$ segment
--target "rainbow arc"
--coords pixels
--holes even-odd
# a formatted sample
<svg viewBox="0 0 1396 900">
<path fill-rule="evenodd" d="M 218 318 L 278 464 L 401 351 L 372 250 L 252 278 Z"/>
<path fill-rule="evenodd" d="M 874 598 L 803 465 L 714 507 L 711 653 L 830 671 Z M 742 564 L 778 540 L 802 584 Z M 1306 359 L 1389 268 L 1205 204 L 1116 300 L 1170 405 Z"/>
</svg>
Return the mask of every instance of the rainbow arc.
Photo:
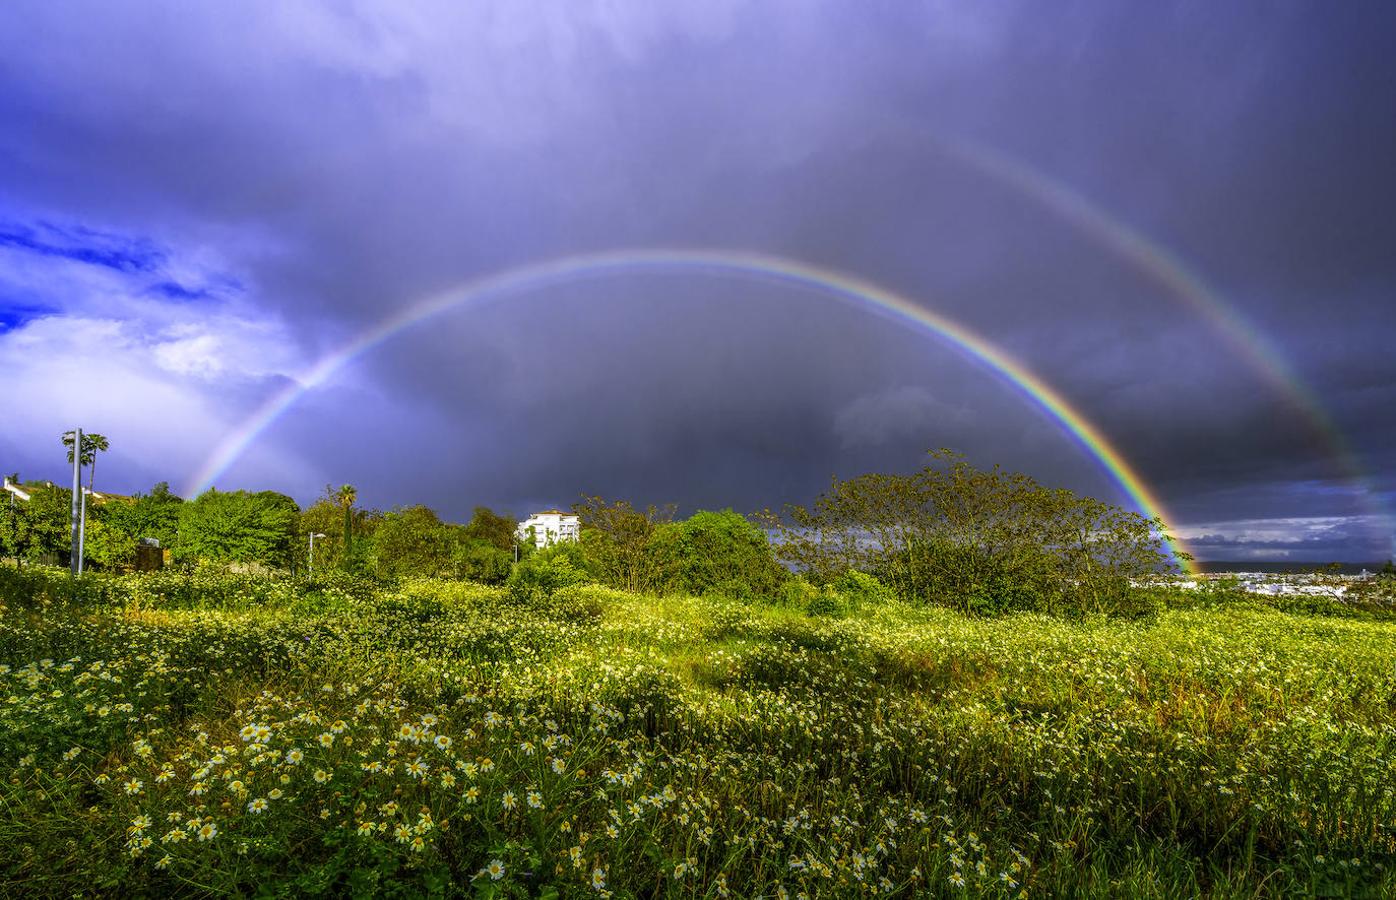
<svg viewBox="0 0 1396 900">
<path fill-rule="evenodd" d="M 1163 524 L 1175 556 L 1189 573 L 1194 571 L 1180 539 L 1171 534 L 1171 518 L 1159 498 L 1103 431 L 1058 391 L 1003 348 L 964 325 L 864 279 L 798 261 L 768 255 L 697 249 L 641 249 L 568 256 L 526 265 L 471 280 L 409 306 L 358 335 L 316 362 L 301 378 L 277 392 L 227 435 L 189 482 L 186 493 L 194 496 L 206 490 L 279 418 L 308 392 L 327 382 L 350 361 L 417 325 L 467 305 L 584 279 L 602 278 L 640 271 L 682 271 L 751 278 L 797 286 L 933 333 L 970 359 L 992 371 L 1027 397 L 1097 460 L 1141 512 Z"/>
</svg>

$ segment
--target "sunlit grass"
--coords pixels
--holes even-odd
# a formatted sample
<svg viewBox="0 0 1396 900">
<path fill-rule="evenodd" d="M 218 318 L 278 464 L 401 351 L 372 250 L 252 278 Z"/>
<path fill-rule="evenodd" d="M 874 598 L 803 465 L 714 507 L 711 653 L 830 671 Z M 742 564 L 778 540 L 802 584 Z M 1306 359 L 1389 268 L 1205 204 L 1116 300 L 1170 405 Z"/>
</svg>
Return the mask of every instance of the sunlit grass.
<svg viewBox="0 0 1396 900">
<path fill-rule="evenodd" d="M 1396 625 L 1381 618 L 1349 619 L 1186 601 L 1149 619 L 1066 621 L 1036 614 L 973 620 L 949 611 L 884 604 L 825 619 L 797 608 L 688 597 L 642 598 L 600 588 L 572 588 L 537 606 L 518 605 L 501 589 L 415 579 L 389 592 L 334 578 L 317 584 L 206 574 L 89 579 L 74 587 L 57 573 L 7 581 L 0 631 L 0 876 L 19 893 L 305 893 L 736 897 L 900 895 L 1284 896 L 1301 892 L 1389 895 L 1396 849 Z"/>
</svg>

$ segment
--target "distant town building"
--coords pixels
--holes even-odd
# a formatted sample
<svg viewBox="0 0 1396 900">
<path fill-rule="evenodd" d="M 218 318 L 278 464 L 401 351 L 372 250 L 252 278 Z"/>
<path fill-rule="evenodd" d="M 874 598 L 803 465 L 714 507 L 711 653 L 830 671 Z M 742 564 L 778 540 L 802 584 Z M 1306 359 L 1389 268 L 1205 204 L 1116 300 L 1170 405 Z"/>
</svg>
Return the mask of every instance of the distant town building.
<svg viewBox="0 0 1396 900">
<path fill-rule="evenodd" d="M 535 513 L 520 523 L 517 532 L 518 538 L 522 541 L 532 541 L 536 547 L 540 548 L 559 542 L 580 540 L 580 523 L 577 515 L 556 509 L 551 509 Z"/>
</svg>

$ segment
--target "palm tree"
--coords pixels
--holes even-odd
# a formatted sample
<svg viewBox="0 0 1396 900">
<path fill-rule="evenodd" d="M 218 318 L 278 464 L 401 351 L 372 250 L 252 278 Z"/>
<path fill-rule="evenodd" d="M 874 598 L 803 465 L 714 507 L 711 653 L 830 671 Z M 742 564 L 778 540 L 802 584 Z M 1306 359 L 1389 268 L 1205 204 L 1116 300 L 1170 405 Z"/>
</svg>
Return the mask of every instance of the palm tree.
<svg viewBox="0 0 1396 900">
<path fill-rule="evenodd" d="M 82 440 L 81 456 L 80 465 L 90 466 L 88 491 L 92 492 L 95 476 L 95 466 L 96 454 L 109 450 L 109 440 L 103 435 L 96 433 L 84 433 Z M 67 459 L 71 465 L 74 457 L 73 441 L 73 431 L 63 433 L 62 440 L 68 450 Z"/>
<path fill-rule="evenodd" d="M 94 433 L 92 434 L 84 434 L 85 449 L 88 453 L 89 477 L 89 483 L 88 488 L 90 494 L 93 490 L 93 485 L 95 477 L 95 463 L 98 453 L 105 452 L 109 449 L 109 440 L 103 435 Z"/>
<path fill-rule="evenodd" d="M 336 499 L 343 509 L 344 560 L 348 561 L 350 553 L 352 540 L 351 523 L 351 511 L 356 499 L 356 490 L 351 484 L 344 484 L 339 489 L 336 495 Z"/>
<path fill-rule="evenodd" d="M 74 431 L 69 431 L 62 434 L 62 441 L 67 449 L 67 459 L 70 464 L 74 461 Z M 86 465 L 90 460 L 89 442 L 86 439 L 88 435 L 84 435 L 81 464 Z"/>
</svg>

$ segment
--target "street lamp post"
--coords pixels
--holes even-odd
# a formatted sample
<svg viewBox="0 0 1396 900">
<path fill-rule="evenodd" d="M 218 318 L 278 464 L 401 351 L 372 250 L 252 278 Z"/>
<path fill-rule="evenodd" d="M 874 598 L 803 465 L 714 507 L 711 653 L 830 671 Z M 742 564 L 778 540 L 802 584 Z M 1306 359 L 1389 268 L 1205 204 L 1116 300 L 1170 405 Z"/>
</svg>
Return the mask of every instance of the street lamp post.
<svg viewBox="0 0 1396 900">
<path fill-rule="evenodd" d="M 321 533 L 316 533 L 312 532 L 309 536 L 309 547 L 307 573 L 308 575 L 313 574 L 313 564 L 314 542 L 316 538 L 325 538 L 327 534 Z"/>
<path fill-rule="evenodd" d="M 70 539 L 70 573 L 75 576 L 81 574 L 81 519 L 83 498 L 81 492 L 81 464 L 82 430 L 78 428 L 73 431 L 74 438 L 73 449 L 73 486 L 71 500 Z"/>
</svg>

